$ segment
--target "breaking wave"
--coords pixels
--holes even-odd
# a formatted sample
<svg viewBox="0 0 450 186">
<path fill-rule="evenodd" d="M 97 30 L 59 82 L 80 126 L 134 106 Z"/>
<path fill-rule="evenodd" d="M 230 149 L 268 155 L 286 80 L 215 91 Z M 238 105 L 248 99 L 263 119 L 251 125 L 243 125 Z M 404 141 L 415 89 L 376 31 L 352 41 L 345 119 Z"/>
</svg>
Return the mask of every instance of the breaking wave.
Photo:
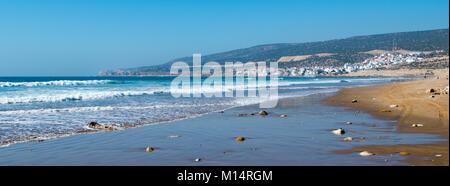
<svg viewBox="0 0 450 186">
<path fill-rule="evenodd" d="M 37 82 L 39 81 L 33 82 L 0 82 L 0 87 L 31 87 L 50 86 L 75 86 L 88 85 L 109 84 L 116 84 L 121 82 L 110 80 L 55 80 L 57 81 L 53 81 Z"/>
<path fill-rule="evenodd" d="M 101 99 L 118 97 L 131 96 L 148 95 L 153 94 L 164 93 L 161 91 L 83 91 L 77 92 L 60 93 L 42 94 L 20 96 L 0 96 L 0 104 L 13 104 L 24 103 L 47 102 L 58 102 L 71 101 L 92 100 L 96 100 Z"/>
</svg>

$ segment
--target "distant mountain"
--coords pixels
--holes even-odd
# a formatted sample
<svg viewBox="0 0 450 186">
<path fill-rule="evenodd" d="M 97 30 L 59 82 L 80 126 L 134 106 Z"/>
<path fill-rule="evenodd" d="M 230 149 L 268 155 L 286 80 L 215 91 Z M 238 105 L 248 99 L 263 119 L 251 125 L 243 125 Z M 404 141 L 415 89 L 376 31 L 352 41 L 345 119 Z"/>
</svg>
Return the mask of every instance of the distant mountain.
<svg viewBox="0 0 450 186">
<path fill-rule="evenodd" d="M 296 66 L 300 67 L 307 66 L 339 66 L 345 63 L 356 63 L 374 55 L 374 54 L 368 51 L 379 50 L 389 51 L 396 50 L 421 51 L 433 51 L 442 50 L 448 54 L 449 46 L 449 29 L 394 33 L 352 37 L 344 39 L 339 39 L 326 41 L 302 43 L 287 43 L 260 45 L 248 48 L 234 50 L 226 52 L 207 55 L 202 56 L 202 62 L 216 61 L 222 64 L 227 61 L 231 62 L 266 61 L 279 61 L 279 67 L 287 67 Z M 192 64 L 192 57 L 183 57 L 168 62 L 161 65 L 147 66 L 134 68 L 102 71 L 99 75 L 107 76 L 122 75 L 161 75 L 168 74 L 171 64 L 178 61 L 183 61 Z"/>
</svg>

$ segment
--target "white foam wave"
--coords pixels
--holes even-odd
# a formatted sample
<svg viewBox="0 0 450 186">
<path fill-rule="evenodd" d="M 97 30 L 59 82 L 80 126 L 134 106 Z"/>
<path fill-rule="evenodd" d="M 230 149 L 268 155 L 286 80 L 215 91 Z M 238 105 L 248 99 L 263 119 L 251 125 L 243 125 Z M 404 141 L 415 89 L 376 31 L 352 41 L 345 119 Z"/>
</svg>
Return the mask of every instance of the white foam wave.
<svg viewBox="0 0 450 186">
<path fill-rule="evenodd" d="M 129 110 L 134 109 L 138 110 L 141 109 L 149 109 L 168 108 L 191 107 L 197 107 L 201 106 L 202 107 L 209 106 L 226 105 L 230 103 L 211 103 L 209 104 L 165 104 L 159 105 L 137 106 L 104 106 L 82 107 L 74 107 L 66 108 L 44 109 L 38 109 L 22 110 L 18 110 L 0 111 L 0 115 L 7 115 L 30 114 L 34 114 L 51 113 L 74 112 L 84 112 L 101 111 L 124 110 Z"/>
<path fill-rule="evenodd" d="M 130 96 L 149 95 L 159 93 L 186 94 L 194 93 L 193 94 L 199 93 L 203 94 L 207 93 L 230 92 L 240 90 L 248 90 L 263 87 L 284 89 L 291 86 L 309 84 L 337 84 L 342 82 L 342 80 L 329 80 L 311 79 L 313 80 L 293 81 L 281 81 L 274 84 L 270 81 L 268 81 L 264 84 L 243 84 L 229 85 L 224 83 L 223 86 L 215 87 L 210 87 L 178 89 L 170 89 L 170 87 L 148 88 L 142 91 L 138 90 L 133 90 L 129 91 L 125 90 L 100 90 L 70 89 L 62 91 L 58 90 L 40 91 L 28 93 L 28 92 L 19 93 L 19 94 L 11 92 L 8 94 L 0 95 L 0 104 L 14 104 L 23 103 L 46 102 L 78 101 L 105 99 L 117 97 Z M 4 82 L 0 82 L 0 86 L 35 86 L 58 85 L 64 86 L 65 85 L 76 85 L 99 84 L 110 82 L 112 80 L 98 80 L 76 81 L 70 81 L 62 80 L 60 81 L 36 82 L 24 82 L 17 84 L 7 84 Z M 355 79 L 349 80 L 345 81 L 359 81 Z"/>
<path fill-rule="evenodd" d="M 111 80 L 55 80 L 57 81 L 53 81 L 37 82 L 39 81 L 33 82 L 0 82 L 0 87 L 28 87 L 47 86 L 72 86 L 89 85 L 106 84 L 110 82 L 114 82 Z"/>
<path fill-rule="evenodd" d="M 6 95 L 0 96 L 0 104 L 11 104 L 24 103 L 45 102 L 55 102 L 70 101 L 93 100 L 109 98 L 117 97 L 130 96 L 146 95 L 158 93 L 161 93 L 161 91 L 85 91 L 82 90 L 78 91 L 56 92 L 51 92 L 39 93 L 27 95 Z"/>
</svg>

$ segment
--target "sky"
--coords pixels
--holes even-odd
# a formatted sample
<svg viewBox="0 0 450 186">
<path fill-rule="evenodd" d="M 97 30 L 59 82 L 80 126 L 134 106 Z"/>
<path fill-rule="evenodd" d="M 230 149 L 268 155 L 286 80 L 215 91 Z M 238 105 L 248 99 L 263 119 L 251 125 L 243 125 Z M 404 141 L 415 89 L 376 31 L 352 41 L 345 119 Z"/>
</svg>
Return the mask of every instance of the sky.
<svg viewBox="0 0 450 186">
<path fill-rule="evenodd" d="M 339 39 L 353 36 L 397 32 L 449 28 L 449 0 L 325 0 L 304 1 L 282 0 L 216 0 L 212 1 L 200 0 L 153 0 L 76 0 L 0 0 L 0 76 L 92 76 L 97 74 L 100 70 L 155 65 L 164 63 L 176 58 L 190 56 L 194 53 L 208 54 L 272 43 L 293 43 Z"/>
</svg>

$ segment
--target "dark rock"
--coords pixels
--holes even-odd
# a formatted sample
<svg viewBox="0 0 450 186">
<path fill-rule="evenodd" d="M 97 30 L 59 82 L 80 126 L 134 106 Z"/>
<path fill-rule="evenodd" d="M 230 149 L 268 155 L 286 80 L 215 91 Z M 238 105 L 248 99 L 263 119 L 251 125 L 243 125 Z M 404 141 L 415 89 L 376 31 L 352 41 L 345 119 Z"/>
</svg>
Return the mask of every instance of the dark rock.
<svg viewBox="0 0 450 186">
<path fill-rule="evenodd" d="M 259 112 L 258 115 L 263 116 L 265 116 L 269 114 L 265 111 L 263 110 Z"/>
<path fill-rule="evenodd" d="M 431 88 L 432 89 L 428 89 L 427 88 L 426 93 L 435 93 L 437 91 L 435 89 Z"/>
<path fill-rule="evenodd" d="M 334 130 L 332 130 L 332 134 L 333 133 L 337 135 L 341 135 L 345 134 L 345 130 L 341 128 Z"/>
<path fill-rule="evenodd" d="M 88 122 L 88 127 L 94 129 L 100 129 L 111 130 L 115 130 L 115 128 L 111 125 L 102 125 L 96 122 L 90 122 L 89 124 Z"/>
<path fill-rule="evenodd" d="M 89 122 L 88 125 L 88 127 L 93 128 L 102 128 L 104 127 L 100 124 L 96 122 Z"/>
<path fill-rule="evenodd" d="M 242 142 L 246 140 L 246 138 L 244 137 L 238 137 L 237 136 L 236 141 Z"/>
<path fill-rule="evenodd" d="M 150 152 L 160 149 L 157 147 L 147 147 L 146 150 L 146 152 Z"/>
<path fill-rule="evenodd" d="M 147 147 L 146 150 L 146 152 L 151 152 L 155 150 L 153 147 Z"/>
</svg>

